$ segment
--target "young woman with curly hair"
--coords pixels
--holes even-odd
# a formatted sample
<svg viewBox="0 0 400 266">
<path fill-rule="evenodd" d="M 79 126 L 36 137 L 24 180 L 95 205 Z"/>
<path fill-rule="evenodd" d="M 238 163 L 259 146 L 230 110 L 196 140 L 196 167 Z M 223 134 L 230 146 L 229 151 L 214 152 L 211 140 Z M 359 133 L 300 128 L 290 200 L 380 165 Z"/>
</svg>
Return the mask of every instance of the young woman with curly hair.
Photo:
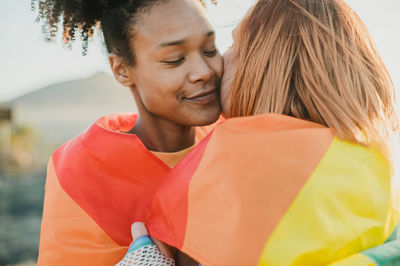
<svg viewBox="0 0 400 266">
<path fill-rule="evenodd" d="M 131 241 L 130 226 L 133 221 L 147 221 L 153 195 L 158 185 L 178 160 L 207 132 L 207 128 L 200 129 L 195 127 L 210 125 L 218 120 L 220 113 L 218 88 L 222 73 L 222 58 L 215 46 L 215 33 L 207 19 L 202 4 L 197 0 L 41 0 L 38 4 L 39 16 L 44 22 L 44 31 L 49 40 L 55 38 L 61 22 L 64 42 L 69 43 L 81 36 L 83 43 L 83 52 L 87 52 L 89 40 L 97 29 L 101 30 L 109 55 L 109 62 L 116 81 L 131 89 L 139 114 L 117 114 L 101 118 L 80 135 L 58 148 L 49 161 L 41 234 L 38 265 L 113 265 L 123 257 Z"/>
</svg>

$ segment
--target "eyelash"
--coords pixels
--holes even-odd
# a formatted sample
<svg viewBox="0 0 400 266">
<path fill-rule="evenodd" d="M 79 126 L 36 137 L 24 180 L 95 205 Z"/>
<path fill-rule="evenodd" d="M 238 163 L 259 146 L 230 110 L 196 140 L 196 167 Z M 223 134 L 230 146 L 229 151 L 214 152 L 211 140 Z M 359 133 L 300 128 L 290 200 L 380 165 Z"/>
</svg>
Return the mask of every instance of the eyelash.
<svg viewBox="0 0 400 266">
<path fill-rule="evenodd" d="M 184 61 L 185 58 L 183 57 L 179 59 L 174 61 L 164 61 L 162 62 L 168 65 L 175 66 L 176 66 L 180 64 Z M 217 49 L 215 49 L 211 51 L 204 51 L 204 54 L 209 57 L 212 57 L 216 55 L 217 53 Z"/>
<path fill-rule="evenodd" d="M 211 51 L 204 51 L 204 54 L 207 56 L 212 57 L 216 55 L 217 53 L 217 49 L 215 49 Z"/>
<path fill-rule="evenodd" d="M 179 59 L 174 61 L 163 61 L 163 63 L 167 63 L 166 64 L 175 66 L 180 64 L 181 63 L 182 63 L 185 58 L 183 57 Z"/>
</svg>

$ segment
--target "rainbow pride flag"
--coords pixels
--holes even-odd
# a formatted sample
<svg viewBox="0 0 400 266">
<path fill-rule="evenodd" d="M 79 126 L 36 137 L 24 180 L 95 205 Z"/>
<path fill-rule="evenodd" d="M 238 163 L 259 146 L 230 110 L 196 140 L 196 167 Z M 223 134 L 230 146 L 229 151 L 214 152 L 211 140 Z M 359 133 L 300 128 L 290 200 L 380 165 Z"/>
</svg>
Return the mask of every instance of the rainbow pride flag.
<svg viewBox="0 0 400 266">
<path fill-rule="evenodd" d="M 129 131 L 136 124 L 137 114 L 114 114 L 99 119 L 80 135 L 59 147 L 52 156 L 48 164 L 38 261 L 38 266 L 64 266 L 113 265 L 122 259 L 127 251 L 132 240 L 130 227 L 133 222 L 148 220 L 151 204 L 159 185 L 171 168 L 148 150 L 136 135 L 124 133 Z M 208 134 L 215 125 L 196 129 L 196 138 L 201 139 Z"/>
<path fill-rule="evenodd" d="M 350 143 L 338 139 L 331 130 L 317 124 L 281 115 L 270 114 L 251 117 L 229 119 L 212 132 L 173 169 L 164 178 L 155 194 L 147 224 L 149 231 L 152 236 L 178 248 L 206 266 L 263 265 L 400 265 L 400 215 L 399 180 L 391 174 L 390 165 L 377 149 Z"/>
</svg>

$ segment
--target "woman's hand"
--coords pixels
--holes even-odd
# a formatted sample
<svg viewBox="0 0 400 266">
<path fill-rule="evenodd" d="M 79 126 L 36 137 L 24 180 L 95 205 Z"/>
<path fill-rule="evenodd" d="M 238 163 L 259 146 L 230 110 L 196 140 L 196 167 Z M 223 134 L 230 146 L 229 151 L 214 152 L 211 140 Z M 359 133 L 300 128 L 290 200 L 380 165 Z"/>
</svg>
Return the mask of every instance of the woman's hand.
<svg viewBox="0 0 400 266">
<path fill-rule="evenodd" d="M 115 265 L 119 266 L 142 265 L 172 266 L 176 265 L 174 260 L 171 252 L 167 245 L 155 239 L 152 240 L 149 236 L 146 228 L 144 223 L 139 222 L 135 222 L 131 227 L 131 231 L 133 240 L 126 255 L 120 262 Z"/>
</svg>

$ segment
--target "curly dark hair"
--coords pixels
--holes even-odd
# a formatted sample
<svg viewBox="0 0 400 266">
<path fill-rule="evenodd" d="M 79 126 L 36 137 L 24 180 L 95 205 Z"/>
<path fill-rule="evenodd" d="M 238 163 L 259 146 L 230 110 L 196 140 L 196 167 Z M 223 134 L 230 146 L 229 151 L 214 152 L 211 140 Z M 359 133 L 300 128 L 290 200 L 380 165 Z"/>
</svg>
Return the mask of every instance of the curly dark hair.
<svg viewBox="0 0 400 266">
<path fill-rule="evenodd" d="M 169 0 L 31 0 L 31 8 L 33 11 L 38 10 L 37 22 L 43 21 L 42 30 L 46 41 L 53 41 L 56 37 L 58 30 L 58 26 L 62 18 L 63 36 L 64 43 L 70 46 L 72 41 L 74 41 L 78 32 L 82 41 L 82 54 L 86 56 L 88 49 L 88 41 L 93 35 L 96 29 L 101 30 L 103 33 L 105 43 L 108 53 L 114 53 L 121 57 L 128 64 L 135 64 L 135 56 L 132 52 L 129 45 L 129 40 L 134 37 L 135 31 L 134 27 L 137 23 L 140 15 L 156 4 L 168 1 Z M 212 4 L 216 4 L 216 0 L 211 0 Z M 204 4 L 203 0 L 200 1 Z"/>
</svg>

